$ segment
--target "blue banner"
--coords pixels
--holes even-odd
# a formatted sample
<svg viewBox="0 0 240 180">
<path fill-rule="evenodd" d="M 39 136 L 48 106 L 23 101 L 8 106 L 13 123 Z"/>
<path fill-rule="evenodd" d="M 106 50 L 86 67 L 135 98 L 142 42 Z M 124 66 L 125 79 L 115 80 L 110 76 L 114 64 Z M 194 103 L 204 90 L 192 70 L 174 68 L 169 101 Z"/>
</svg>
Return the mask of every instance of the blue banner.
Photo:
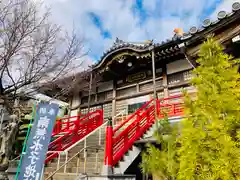
<svg viewBox="0 0 240 180">
<path fill-rule="evenodd" d="M 52 132 L 57 115 L 59 110 L 59 106 L 56 104 L 51 104 L 43 102 L 38 104 L 36 114 L 32 128 L 27 141 L 26 153 L 24 155 L 22 160 L 20 173 L 18 177 L 18 180 L 40 180 L 42 171 L 44 166 L 44 162 L 46 157 L 46 154 L 48 150 L 48 146 L 50 142 Z"/>
</svg>

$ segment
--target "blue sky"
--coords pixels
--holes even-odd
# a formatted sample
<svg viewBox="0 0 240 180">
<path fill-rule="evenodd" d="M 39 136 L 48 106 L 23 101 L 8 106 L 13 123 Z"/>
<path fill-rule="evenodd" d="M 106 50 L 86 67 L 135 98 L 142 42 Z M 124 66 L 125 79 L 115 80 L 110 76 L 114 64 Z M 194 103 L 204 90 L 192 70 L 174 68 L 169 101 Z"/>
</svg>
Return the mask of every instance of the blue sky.
<svg viewBox="0 0 240 180">
<path fill-rule="evenodd" d="M 136 42 L 140 42 L 148 39 L 152 39 L 156 42 L 160 42 L 172 37 L 174 28 L 179 27 L 184 29 L 184 31 L 188 31 L 191 26 L 200 26 L 203 20 L 208 17 L 216 21 L 216 14 L 221 10 L 225 10 L 231 13 L 231 6 L 233 2 L 240 1 L 238 0 L 167 0 L 50 0 L 52 1 L 46 0 L 44 2 L 52 7 L 52 20 L 57 23 L 62 25 L 62 27 L 70 31 L 74 25 L 79 35 L 84 38 L 84 42 L 85 50 L 90 50 L 89 55 L 84 57 L 87 65 L 99 61 L 104 51 L 111 47 L 111 46 L 117 37 L 125 41 Z"/>
</svg>

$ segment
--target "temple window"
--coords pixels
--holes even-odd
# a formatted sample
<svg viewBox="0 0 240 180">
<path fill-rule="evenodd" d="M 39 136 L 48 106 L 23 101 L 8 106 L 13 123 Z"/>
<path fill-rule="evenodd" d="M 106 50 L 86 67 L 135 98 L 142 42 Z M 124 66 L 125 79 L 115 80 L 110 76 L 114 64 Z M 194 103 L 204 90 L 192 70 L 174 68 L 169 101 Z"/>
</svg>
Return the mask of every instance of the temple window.
<svg viewBox="0 0 240 180">
<path fill-rule="evenodd" d="M 146 102 L 139 102 L 141 103 L 137 103 L 128 105 L 128 114 L 132 114 L 133 113 L 138 109 L 142 107 Z"/>
</svg>

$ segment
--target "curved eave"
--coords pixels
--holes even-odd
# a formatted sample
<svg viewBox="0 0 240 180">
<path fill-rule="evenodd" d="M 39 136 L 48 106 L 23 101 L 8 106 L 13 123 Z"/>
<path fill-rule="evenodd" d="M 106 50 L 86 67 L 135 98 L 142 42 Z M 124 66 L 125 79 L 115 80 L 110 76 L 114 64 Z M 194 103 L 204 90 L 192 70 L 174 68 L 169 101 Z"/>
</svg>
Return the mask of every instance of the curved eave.
<svg viewBox="0 0 240 180">
<path fill-rule="evenodd" d="M 123 47 L 117 48 L 113 50 L 110 50 L 98 64 L 93 67 L 93 71 L 94 70 L 100 69 L 108 63 L 112 56 L 116 55 L 120 52 L 132 51 L 134 53 L 138 53 L 140 56 L 143 52 L 144 53 L 150 52 L 151 48 L 153 47 L 158 54 L 158 55 L 163 56 L 167 54 L 172 53 L 178 51 L 179 51 L 179 49 L 177 45 L 178 44 L 182 42 L 182 40 L 167 40 L 166 42 L 162 42 L 162 44 L 158 43 L 149 45 L 148 46 L 141 49 L 139 47 L 139 49 L 132 47 Z"/>
<path fill-rule="evenodd" d="M 116 48 L 115 50 L 111 51 L 103 57 L 101 61 L 95 66 L 94 65 L 93 70 L 95 70 L 101 68 L 102 65 L 106 64 L 108 59 L 114 55 L 120 52 L 128 51 L 128 50 L 138 53 L 144 53 L 150 50 L 149 49 L 150 46 L 147 46 L 149 47 L 145 47 L 144 49 L 139 49 L 132 47 L 126 47 Z"/>
</svg>

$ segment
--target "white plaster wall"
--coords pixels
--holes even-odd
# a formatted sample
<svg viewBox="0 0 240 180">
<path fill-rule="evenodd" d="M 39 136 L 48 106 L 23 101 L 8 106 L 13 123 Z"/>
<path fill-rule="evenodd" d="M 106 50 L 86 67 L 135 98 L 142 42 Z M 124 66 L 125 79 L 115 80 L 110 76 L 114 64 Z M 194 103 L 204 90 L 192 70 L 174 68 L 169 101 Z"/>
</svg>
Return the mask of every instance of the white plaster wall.
<svg viewBox="0 0 240 180">
<path fill-rule="evenodd" d="M 72 101 L 71 108 L 73 108 L 79 105 L 80 105 L 80 101 L 81 103 L 79 93 L 76 94 L 74 94 Z M 74 116 L 78 115 L 79 111 L 79 108 L 75 109 L 77 110 L 73 110 L 70 112 L 70 116 Z"/>
<path fill-rule="evenodd" d="M 172 74 L 180 71 L 187 70 L 192 68 L 188 61 L 186 59 L 183 59 L 179 60 L 172 62 L 168 64 L 167 65 L 167 74 Z"/>
</svg>

